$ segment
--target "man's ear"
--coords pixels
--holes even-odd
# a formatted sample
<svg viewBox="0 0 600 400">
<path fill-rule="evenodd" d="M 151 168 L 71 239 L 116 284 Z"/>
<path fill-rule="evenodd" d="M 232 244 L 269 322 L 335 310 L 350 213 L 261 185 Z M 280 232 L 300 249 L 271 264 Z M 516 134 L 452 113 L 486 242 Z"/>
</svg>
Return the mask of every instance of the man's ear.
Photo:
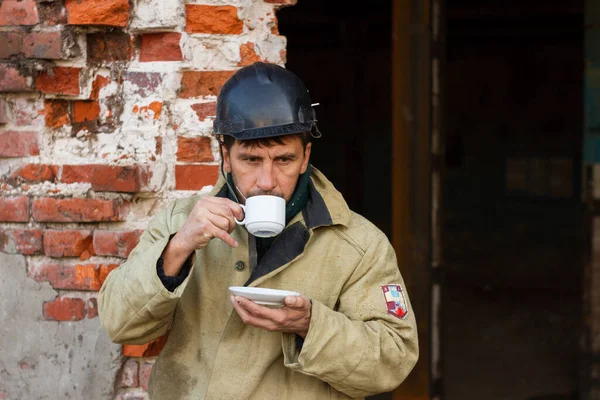
<svg viewBox="0 0 600 400">
<path fill-rule="evenodd" d="M 230 173 L 232 172 L 231 168 L 231 164 L 230 153 L 229 151 L 223 143 L 220 143 L 223 160 L 223 167 L 225 172 Z"/>
<path fill-rule="evenodd" d="M 303 163 L 301 168 L 301 172 L 302 174 L 306 172 L 310 157 L 312 145 L 312 143 L 308 143 L 304 151 L 304 158 Z"/>
</svg>

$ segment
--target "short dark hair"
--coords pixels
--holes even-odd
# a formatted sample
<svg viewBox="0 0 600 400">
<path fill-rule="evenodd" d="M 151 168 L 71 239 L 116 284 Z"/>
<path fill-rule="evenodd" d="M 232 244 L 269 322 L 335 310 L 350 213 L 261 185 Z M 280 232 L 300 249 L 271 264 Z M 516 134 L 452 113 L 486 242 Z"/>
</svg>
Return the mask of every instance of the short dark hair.
<svg viewBox="0 0 600 400">
<path fill-rule="evenodd" d="M 241 141 L 237 140 L 232 136 L 228 135 L 222 135 L 222 139 L 221 141 L 227 150 L 230 151 L 231 147 L 236 141 L 243 146 L 252 148 L 255 147 L 270 147 L 276 144 L 282 145 L 284 143 L 282 139 L 283 136 L 278 136 L 254 139 Z M 295 134 L 287 135 L 291 137 L 295 136 L 299 137 L 302 143 L 303 149 L 306 150 L 307 144 L 311 142 L 312 137 L 311 132 L 303 132 Z"/>
</svg>

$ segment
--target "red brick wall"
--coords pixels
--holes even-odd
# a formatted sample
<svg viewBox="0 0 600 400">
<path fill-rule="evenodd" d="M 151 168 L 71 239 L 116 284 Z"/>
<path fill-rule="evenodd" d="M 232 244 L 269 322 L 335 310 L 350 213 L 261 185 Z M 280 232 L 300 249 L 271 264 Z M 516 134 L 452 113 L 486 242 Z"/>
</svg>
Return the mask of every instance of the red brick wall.
<svg viewBox="0 0 600 400">
<path fill-rule="evenodd" d="M 175 197 L 185 196 L 214 184 L 217 177 L 218 155 L 216 143 L 211 135 L 216 96 L 223 82 L 238 68 L 258 60 L 284 64 L 286 39 L 278 34 L 275 15 L 277 8 L 294 1 L 253 0 L 242 7 L 155 0 L 67 0 L 63 1 L 3 0 L 0 5 L 0 252 L 24 255 L 30 279 L 48 283 L 59 293 L 55 299 L 39 305 L 39 319 L 58 321 L 78 321 L 97 318 L 96 293 L 109 272 L 118 266 L 132 250 L 152 214 Z M 145 346 L 123 346 L 125 361 L 116 382 L 116 398 L 143 398 L 153 360 L 161 348 L 161 341 Z"/>
</svg>

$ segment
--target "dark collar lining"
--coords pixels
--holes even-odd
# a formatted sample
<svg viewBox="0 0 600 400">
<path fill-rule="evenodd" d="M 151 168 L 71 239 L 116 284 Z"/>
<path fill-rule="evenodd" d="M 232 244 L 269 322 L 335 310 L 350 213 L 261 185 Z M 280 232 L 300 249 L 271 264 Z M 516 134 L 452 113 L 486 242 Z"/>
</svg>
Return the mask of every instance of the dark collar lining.
<svg viewBox="0 0 600 400">
<path fill-rule="evenodd" d="M 311 180 L 309 183 L 309 195 L 306 206 L 303 210 L 303 215 L 307 229 L 312 229 L 321 226 L 327 226 L 333 224 L 332 219 L 328 209 L 321 195 L 317 190 Z"/>
</svg>

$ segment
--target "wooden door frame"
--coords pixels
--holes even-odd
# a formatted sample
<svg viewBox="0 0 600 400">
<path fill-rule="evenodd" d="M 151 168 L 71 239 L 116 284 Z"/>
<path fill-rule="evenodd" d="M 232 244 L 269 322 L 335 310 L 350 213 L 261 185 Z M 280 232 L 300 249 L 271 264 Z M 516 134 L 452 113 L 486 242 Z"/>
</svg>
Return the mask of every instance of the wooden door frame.
<svg viewBox="0 0 600 400">
<path fill-rule="evenodd" d="M 441 161 L 442 157 L 441 126 L 440 80 L 443 56 L 442 0 L 393 0 L 392 83 L 392 241 L 417 320 L 420 353 L 419 361 L 407 379 L 392 395 L 395 400 L 439 399 L 441 376 L 440 369 L 439 326 L 438 322 L 440 286 L 434 282 L 434 273 L 441 264 L 440 216 Z M 437 308 L 432 312 L 434 303 Z"/>
</svg>

